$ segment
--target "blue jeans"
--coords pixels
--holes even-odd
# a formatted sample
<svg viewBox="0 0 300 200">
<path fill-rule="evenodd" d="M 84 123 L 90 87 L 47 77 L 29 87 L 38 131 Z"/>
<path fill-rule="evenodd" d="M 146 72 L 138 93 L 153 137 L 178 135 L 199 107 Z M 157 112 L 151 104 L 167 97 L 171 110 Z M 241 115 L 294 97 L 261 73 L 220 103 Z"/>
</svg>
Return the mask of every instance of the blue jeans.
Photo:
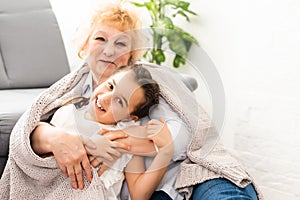
<svg viewBox="0 0 300 200">
<path fill-rule="evenodd" d="M 221 178 L 216 178 L 218 179 L 213 179 L 197 185 L 195 185 L 191 199 L 194 200 L 257 200 L 257 196 L 252 184 L 251 184 L 244 188 L 240 188 L 235 185 L 229 181 L 225 179 Z M 165 192 L 161 191 L 157 191 L 152 194 L 151 200 L 171 200 L 171 199 Z"/>
<path fill-rule="evenodd" d="M 163 191 L 155 191 L 152 195 L 150 199 L 151 200 L 172 200 L 170 196 L 166 193 Z"/>
<path fill-rule="evenodd" d="M 191 200 L 246 200 L 257 200 L 257 195 L 252 184 L 250 184 L 246 187 L 244 188 L 240 188 L 235 185 L 226 179 L 220 178 L 216 179 L 213 179 L 197 185 L 194 188 Z"/>
</svg>

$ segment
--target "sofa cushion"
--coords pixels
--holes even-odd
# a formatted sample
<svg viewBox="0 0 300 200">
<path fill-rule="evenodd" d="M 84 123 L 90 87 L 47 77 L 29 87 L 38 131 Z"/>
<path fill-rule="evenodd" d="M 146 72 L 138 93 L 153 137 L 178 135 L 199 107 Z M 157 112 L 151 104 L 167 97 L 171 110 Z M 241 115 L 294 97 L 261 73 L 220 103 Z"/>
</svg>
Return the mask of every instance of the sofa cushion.
<svg viewBox="0 0 300 200">
<path fill-rule="evenodd" d="M 64 46 L 58 24 L 50 4 L 48 0 L 28 0 L 24 1 L 14 0 L 1 0 L 0 3 L 0 89 L 48 87 L 53 83 L 69 72 L 69 67 Z"/>
<path fill-rule="evenodd" d="M 8 154 L 8 147 L 10 134 L 13 127 L 18 119 L 22 114 L 30 105 L 33 101 L 38 95 L 40 93 L 45 89 L 27 89 L 5 90 L 0 90 L 0 97 L 1 95 L 0 102 L 0 156 L 7 156 Z"/>
</svg>

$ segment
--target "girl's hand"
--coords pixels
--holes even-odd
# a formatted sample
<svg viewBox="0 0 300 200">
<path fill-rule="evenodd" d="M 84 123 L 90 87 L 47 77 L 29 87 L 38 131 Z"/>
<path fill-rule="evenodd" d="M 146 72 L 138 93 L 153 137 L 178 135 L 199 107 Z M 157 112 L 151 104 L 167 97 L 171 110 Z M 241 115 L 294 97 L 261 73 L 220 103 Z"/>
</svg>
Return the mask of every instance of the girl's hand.
<svg viewBox="0 0 300 200">
<path fill-rule="evenodd" d="M 106 130 L 105 130 L 100 133 L 97 134 L 97 133 L 88 138 L 84 138 L 84 141 L 87 152 L 98 160 L 99 160 L 99 163 L 106 164 L 104 165 L 111 166 L 115 161 L 115 160 L 122 156 L 122 153 L 117 149 L 123 149 L 126 151 L 130 150 L 129 149 L 129 145 L 115 141 L 115 140 L 120 139 L 127 138 L 127 135 L 123 132 L 117 132 L 112 134 L 110 133 Z"/>
<path fill-rule="evenodd" d="M 147 124 L 147 130 L 148 138 L 153 141 L 158 148 L 161 149 L 170 145 L 173 145 L 172 137 L 170 132 L 165 122 L 161 117 L 159 121 L 154 119 L 150 120 Z"/>
<path fill-rule="evenodd" d="M 104 164 L 102 163 L 104 162 L 99 159 L 97 159 L 93 156 L 89 156 L 89 158 L 91 165 L 95 168 L 100 167 L 97 172 L 98 176 L 101 176 L 105 171 L 105 170 L 109 168 L 110 167 Z"/>
</svg>

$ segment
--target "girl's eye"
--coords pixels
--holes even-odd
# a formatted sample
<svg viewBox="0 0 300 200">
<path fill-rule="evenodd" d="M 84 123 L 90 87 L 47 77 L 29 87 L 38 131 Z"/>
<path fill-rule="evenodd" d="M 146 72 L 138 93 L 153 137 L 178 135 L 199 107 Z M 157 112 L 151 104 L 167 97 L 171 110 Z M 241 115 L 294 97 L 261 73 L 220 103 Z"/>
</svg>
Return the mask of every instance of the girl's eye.
<svg viewBox="0 0 300 200">
<path fill-rule="evenodd" d="M 111 90 L 115 89 L 114 88 L 113 84 L 109 83 L 107 83 L 108 88 Z"/>
<path fill-rule="evenodd" d="M 123 103 L 122 99 L 118 98 L 116 100 L 118 104 L 120 104 L 123 108 Z"/>
<path fill-rule="evenodd" d="M 95 40 L 103 42 L 105 42 L 105 38 L 103 37 L 96 37 Z"/>
</svg>

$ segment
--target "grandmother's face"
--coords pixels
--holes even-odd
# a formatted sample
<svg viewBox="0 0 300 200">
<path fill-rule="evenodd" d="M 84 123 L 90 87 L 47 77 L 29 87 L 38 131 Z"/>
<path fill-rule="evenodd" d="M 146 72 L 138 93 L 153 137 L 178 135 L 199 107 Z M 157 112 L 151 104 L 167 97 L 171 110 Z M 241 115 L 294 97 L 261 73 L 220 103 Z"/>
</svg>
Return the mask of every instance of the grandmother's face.
<svg viewBox="0 0 300 200">
<path fill-rule="evenodd" d="M 123 32 L 118 29 L 111 26 L 107 26 L 102 24 L 98 24 L 94 29 L 88 42 L 86 51 L 87 55 L 86 61 L 91 69 L 93 73 L 93 78 L 98 84 L 102 82 L 112 75 L 115 69 L 123 65 L 127 65 L 129 61 L 131 55 L 132 43 L 132 39 L 130 35 Z"/>
</svg>

